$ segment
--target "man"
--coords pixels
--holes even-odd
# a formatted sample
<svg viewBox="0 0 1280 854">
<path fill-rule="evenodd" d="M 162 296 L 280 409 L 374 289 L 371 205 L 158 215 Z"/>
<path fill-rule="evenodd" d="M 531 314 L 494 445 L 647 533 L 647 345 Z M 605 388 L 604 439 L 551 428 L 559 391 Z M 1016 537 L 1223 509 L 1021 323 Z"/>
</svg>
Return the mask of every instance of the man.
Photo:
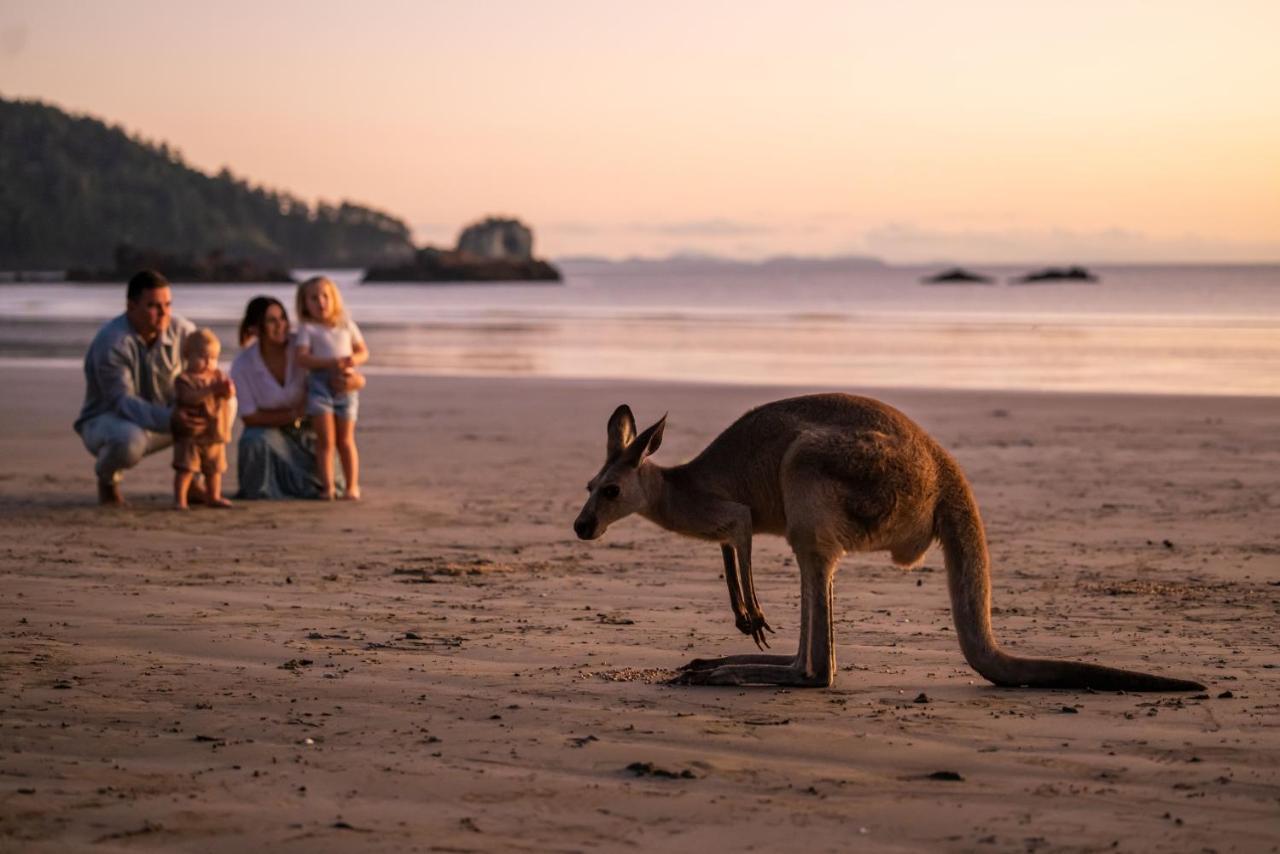
<svg viewBox="0 0 1280 854">
<path fill-rule="evenodd" d="M 137 273 L 127 284 L 126 312 L 105 324 L 94 337 L 85 358 L 86 396 L 74 426 L 89 452 L 96 457 L 99 503 L 117 505 L 124 503 L 119 484 L 123 471 L 136 465 L 145 456 L 172 445 L 172 422 L 176 417 L 192 432 L 203 426 L 201 418 L 173 409 L 174 381 L 182 369 L 181 351 L 184 339 L 196 328 L 190 321 L 172 316 L 170 283 L 160 273 L 148 270 Z"/>
</svg>

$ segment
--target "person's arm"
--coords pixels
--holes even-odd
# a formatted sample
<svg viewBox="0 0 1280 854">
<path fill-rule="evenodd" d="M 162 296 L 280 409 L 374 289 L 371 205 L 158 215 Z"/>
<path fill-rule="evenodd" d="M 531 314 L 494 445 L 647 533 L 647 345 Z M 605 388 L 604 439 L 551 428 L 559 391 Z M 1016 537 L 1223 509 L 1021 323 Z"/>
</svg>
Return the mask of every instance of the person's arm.
<svg viewBox="0 0 1280 854">
<path fill-rule="evenodd" d="M 299 345 L 296 350 L 296 361 L 302 366 L 310 370 L 338 370 L 341 366 L 341 358 L 325 358 L 313 356 L 307 346 Z"/>
<path fill-rule="evenodd" d="M 282 427 L 292 425 L 301 417 L 301 410 L 290 408 L 283 408 L 279 409 L 259 409 L 241 416 L 244 424 L 251 427 Z"/>
<path fill-rule="evenodd" d="M 226 373 L 220 370 L 215 371 L 217 379 L 214 388 L 214 393 L 219 397 L 226 399 L 236 398 L 236 387 L 233 379 Z"/>
<path fill-rule="evenodd" d="M 238 399 L 239 416 L 246 427 L 282 427 L 293 423 L 301 414 L 301 406 L 275 409 L 260 407 L 254 393 L 255 384 L 251 381 L 252 369 L 238 358 L 232 367 L 229 378 L 234 385 Z"/>
<path fill-rule="evenodd" d="M 366 363 L 369 359 L 369 351 L 362 334 L 359 328 L 354 321 L 348 321 L 352 339 L 353 353 L 352 357 L 351 367 L 357 367 Z"/>
<path fill-rule="evenodd" d="M 217 437 L 220 442 L 229 442 L 232 436 L 235 419 L 237 412 L 237 398 L 232 394 L 225 397 L 220 397 L 217 408 L 216 419 L 216 425 Z M 224 383 L 229 387 L 231 382 L 223 376 Z"/>
<path fill-rule="evenodd" d="M 339 372 L 330 372 L 330 388 L 336 394 L 358 391 L 364 388 L 366 384 L 366 379 L 364 375 L 356 372 L 347 373 Z"/>
<path fill-rule="evenodd" d="M 356 338 L 353 342 L 352 367 L 358 367 L 366 363 L 369 359 L 369 352 L 363 339 Z"/>
<path fill-rule="evenodd" d="M 94 367 L 97 383 L 112 411 L 121 417 L 151 431 L 165 433 L 171 432 L 170 422 L 174 409 L 168 405 L 149 402 L 138 395 L 133 378 L 132 357 L 120 347 L 114 347 Z"/>
</svg>

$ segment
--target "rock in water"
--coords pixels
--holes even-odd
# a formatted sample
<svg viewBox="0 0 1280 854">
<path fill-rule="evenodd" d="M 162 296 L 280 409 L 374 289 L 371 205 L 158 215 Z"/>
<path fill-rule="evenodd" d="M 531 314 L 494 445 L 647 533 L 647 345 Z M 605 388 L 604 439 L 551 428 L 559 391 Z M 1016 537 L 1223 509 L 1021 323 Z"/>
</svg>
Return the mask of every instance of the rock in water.
<svg viewBox="0 0 1280 854">
<path fill-rule="evenodd" d="M 533 256 L 533 232 L 519 220 L 490 217 L 466 227 L 459 236 L 456 251 L 487 260 L 530 261 Z"/>
</svg>

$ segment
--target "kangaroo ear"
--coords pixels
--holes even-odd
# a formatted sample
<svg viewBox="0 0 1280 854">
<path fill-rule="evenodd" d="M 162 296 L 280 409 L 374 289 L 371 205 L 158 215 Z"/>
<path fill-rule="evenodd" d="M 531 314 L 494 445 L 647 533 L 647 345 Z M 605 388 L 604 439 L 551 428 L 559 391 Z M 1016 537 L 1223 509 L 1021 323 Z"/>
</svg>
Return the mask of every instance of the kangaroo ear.
<svg viewBox="0 0 1280 854">
<path fill-rule="evenodd" d="M 610 417 L 607 427 L 607 459 L 612 460 L 621 454 L 634 440 L 636 436 L 636 424 L 630 408 L 625 404 L 618 407 Z"/>
<path fill-rule="evenodd" d="M 631 466 L 638 466 L 641 461 L 658 450 L 661 444 L 667 416 L 665 413 L 660 420 L 641 433 L 627 448 L 624 454 L 624 458 Z"/>
</svg>

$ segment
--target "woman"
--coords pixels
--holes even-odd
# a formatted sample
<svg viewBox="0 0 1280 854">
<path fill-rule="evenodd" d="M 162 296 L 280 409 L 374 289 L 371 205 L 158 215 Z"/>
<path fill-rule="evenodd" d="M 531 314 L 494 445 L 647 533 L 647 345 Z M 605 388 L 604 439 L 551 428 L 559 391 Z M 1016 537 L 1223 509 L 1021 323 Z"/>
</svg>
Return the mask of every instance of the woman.
<svg viewBox="0 0 1280 854">
<path fill-rule="evenodd" d="M 237 467 L 240 499 L 320 498 L 321 492 L 314 449 L 316 436 L 304 419 L 307 371 L 297 364 L 286 311 L 280 300 L 260 295 L 248 303 L 239 333 L 242 350 L 231 366 L 230 373 L 237 390 L 244 429 L 238 444 Z M 362 375 L 343 376 L 339 374 L 331 380 L 335 393 L 357 390 L 365 385 Z"/>
</svg>

